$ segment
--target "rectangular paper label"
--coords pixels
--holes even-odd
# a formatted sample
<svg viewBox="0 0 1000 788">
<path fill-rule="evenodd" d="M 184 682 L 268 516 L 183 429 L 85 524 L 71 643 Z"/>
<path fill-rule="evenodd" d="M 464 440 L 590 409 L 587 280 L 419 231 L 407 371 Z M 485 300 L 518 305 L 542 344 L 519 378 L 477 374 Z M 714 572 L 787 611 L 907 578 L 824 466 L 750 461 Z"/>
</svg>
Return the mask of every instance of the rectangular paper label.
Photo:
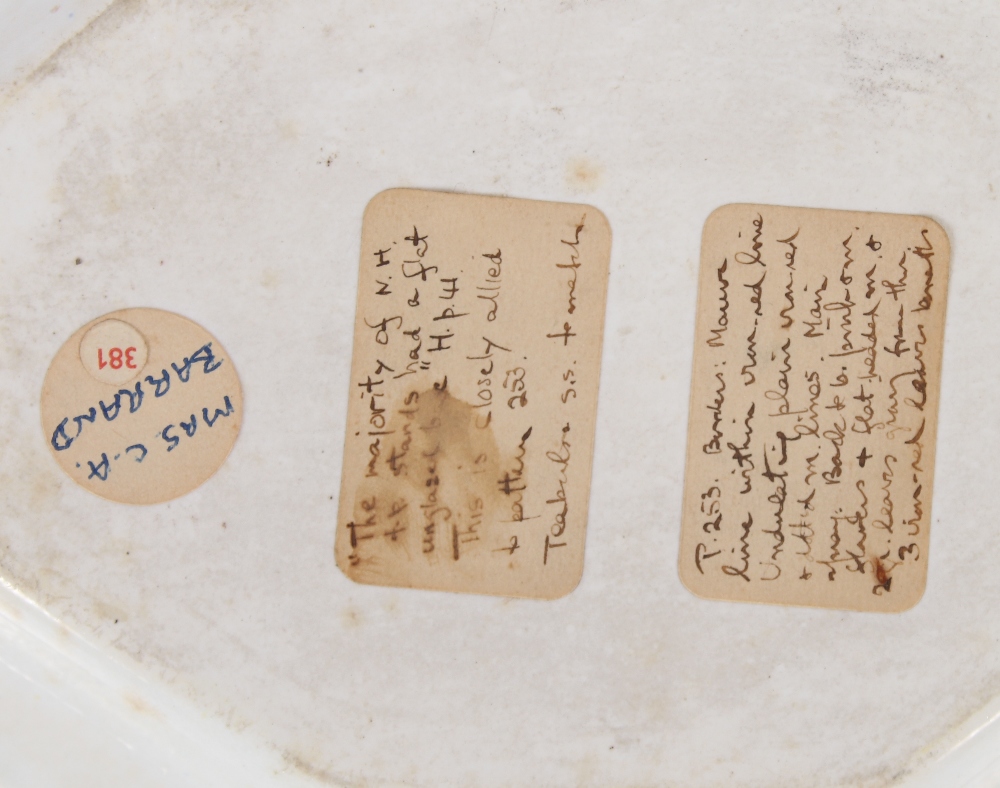
<svg viewBox="0 0 1000 788">
<path fill-rule="evenodd" d="M 947 236 L 939 225 L 926 217 L 751 205 L 727 205 L 711 214 L 704 227 L 690 411 L 680 567 L 681 578 L 693 592 L 709 598 L 898 612 L 916 604 L 925 588 L 946 289 L 950 252 Z"/>
<path fill-rule="evenodd" d="M 360 276 L 336 550 L 338 566 L 352 579 L 362 583 L 552 599 L 572 591 L 582 575 L 610 247 L 610 229 L 601 212 L 589 206 L 400 189 L 379 193 L 368 206 L 363 223 Z"/>
</svg>

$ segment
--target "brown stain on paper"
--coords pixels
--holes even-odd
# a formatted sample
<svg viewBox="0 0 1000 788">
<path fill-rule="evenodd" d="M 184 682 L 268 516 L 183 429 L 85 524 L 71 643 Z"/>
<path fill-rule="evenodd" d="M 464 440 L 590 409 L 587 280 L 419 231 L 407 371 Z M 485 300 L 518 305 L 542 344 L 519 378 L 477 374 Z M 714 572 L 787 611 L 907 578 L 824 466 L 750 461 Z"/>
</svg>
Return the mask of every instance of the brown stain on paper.
<svg viewBox="0 0 1000 788">
<path fill-rule="evenodd" d="M 357 490 L 354 502 L 352 548 L 369 539 L 385 540 L 412 559 L 422 554 L 430 561 L 449 559 L 455 562 L 484 542 L 490 526 L 500 515 L 505 494 L 497 441 L 487 419 L 478 408 L 451 395 L 445 380 L 423 390 L 411 390 L 393 407 L 384 430 L 387 434 L 378 446 L 379 455 L 369 470 L 381 475 L 366 477 Z M 381 573 L 378 564 L 362 560 L 349 564 L 348 576 L 363 582 Z"/>
</svg>

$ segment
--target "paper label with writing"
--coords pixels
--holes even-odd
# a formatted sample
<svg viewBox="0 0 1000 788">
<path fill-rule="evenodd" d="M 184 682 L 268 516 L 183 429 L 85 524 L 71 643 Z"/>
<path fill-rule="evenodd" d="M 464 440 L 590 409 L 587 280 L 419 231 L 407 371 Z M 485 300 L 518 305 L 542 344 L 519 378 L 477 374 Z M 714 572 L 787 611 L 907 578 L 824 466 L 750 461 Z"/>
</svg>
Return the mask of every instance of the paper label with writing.
<svg viewBox="0 0 1000 788">
<path fill-rule="evenodd" d="M 379 193 L 368 205 L 364 218 L 350 395 L 336 546 L 337 565 L 352 579 L 363 583 L 526 597 L 554 598 L 572 591 L 582 575 L 610 247 L 610 229 L 602 213 L 590 206 L 399 189 Z"/>
<path fill-rule="evenodd" d="M 227 458 L 239 432 L 242 416 L 241 388 L 234 366 L 219 342 L 200 326 L 176 314 L 156 309 L 136 308 L 110 313 L 84 326 L 63 345 L 50 365 L 42 389 L 41 411 L 44 436 L 57 462 L 77 483 L 100 496 L 123 503 L 148 504 L 170 500 L 191 491 L 213 474 Z"/>
<path fill-rule="evenodd" d="M 926 583 L 940 371 L 950 250 L 947 235 L 937 223 L 925 217 L 753 205 L 726 205 L 707 219 L 703 235 L 679 569 L 683 581 L 693 592 L 708 598 L 878 611 L 903 611 L 919 601 Z"/>
</svg>

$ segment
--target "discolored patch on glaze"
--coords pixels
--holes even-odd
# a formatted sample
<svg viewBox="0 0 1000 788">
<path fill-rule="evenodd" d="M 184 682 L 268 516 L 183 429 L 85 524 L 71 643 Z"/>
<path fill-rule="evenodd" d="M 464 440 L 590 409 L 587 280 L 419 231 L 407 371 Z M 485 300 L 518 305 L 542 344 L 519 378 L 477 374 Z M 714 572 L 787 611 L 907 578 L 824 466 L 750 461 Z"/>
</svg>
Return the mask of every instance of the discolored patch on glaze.
<svg viewBox="0 0 1000 788">
<path fill-rule="evenodd" d="M 137 714 L 154 718 L 163 719 L 160 712 L 139 695 L 134 692 L 127 691 L 122 694 L 122 698 L 127 707 Z"/>
<path fill-rule="evenodd" d="M 596 190 L 602 181 L 602 169 L 597 162 L 584 158 L 575 158 L 568 162 L 566 168 L 566 180 L 569 187 L 577 191 L 592 192 Z"/>
</svg>

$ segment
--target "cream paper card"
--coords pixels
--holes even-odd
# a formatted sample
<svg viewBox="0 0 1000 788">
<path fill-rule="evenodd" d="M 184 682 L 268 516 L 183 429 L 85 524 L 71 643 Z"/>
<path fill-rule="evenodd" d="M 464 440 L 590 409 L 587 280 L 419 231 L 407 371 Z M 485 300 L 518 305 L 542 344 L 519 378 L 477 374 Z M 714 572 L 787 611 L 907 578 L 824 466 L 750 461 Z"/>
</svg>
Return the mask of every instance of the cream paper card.
<svg viewBox="0 0 1000 788">
<path fill-rule="evenodd" d="M 41 394 L 42 428 L 52 454 L 64 471 L 81 486 L 104 498 L 128 504 L 151 504 L 170 500 L 193 490 L 216 472 L 228 456 L 239 434 L 243 408 L 241 388 L 233 363 L 219 341 L 198 324 L 171 312 L 148 308 L 132 308 L 107 314 L 82 327 L 60 347 L 47 372 Z"/>
<path fill-rule="evenodd" d="M 394 188 L 374 197 L 364 216 L 349 407 L 336 544 L 337 565 L 352 579 L 364 583 L 526 597 L 554 598 L 572 591 L 582 574 L 610 248 L 610 228 L 601 212 L 589 206 Z"/>
<path fill-rule="evenodd" d="M 926 584 L 942 343 L 950 249 L 947 235 L 937 223 L 925 217 L 753 205 L 727 205 L 713 212 L 704 226 L 690 409 L 680 563 L 681 580 L 696 594 L 709 598 L 881 611 L 903 611 L 918 602 Z"/>
</svg>

